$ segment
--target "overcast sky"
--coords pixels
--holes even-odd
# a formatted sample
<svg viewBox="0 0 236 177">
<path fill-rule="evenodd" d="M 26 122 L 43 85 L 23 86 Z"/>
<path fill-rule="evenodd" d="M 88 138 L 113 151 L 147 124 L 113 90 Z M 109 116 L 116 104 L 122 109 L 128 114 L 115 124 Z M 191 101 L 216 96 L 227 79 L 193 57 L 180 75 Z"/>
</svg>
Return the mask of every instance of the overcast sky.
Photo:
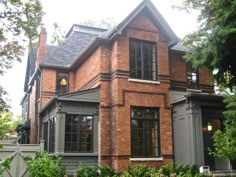
<svg viewBox="0 0 236 177">
<path fill-rule="evenodd" d="M 122 21 L 142 0 L 41 0 L 45 14 L 43 21 L 44 26 L 46 27 L 48 32 L 48 36 L 52 35 L 53 27 L 53 23 L 58 23 L 62 29 L 62 30 L 67 32 L 71 26 L 75 23 L 77 24 L 82 21 L 91 20 L 97 20 L 108 17 L 113 17 L 117 23 Z M 175 10 L 171 7 L 182 0 L 151 0 L 179 38 L 183 38 L 187 34 L 193 31 L 197 27 L 196 18 L 196 14 L 188 14 L 182 11 Z M 12 69 L 8 71 L 8 72 L 4 77 L 0 78 L 0 83 L 5 87 L 9 94 L 10 102 L 12 110 L 15 115 L 21 114 L 21 109 L 20 102 L 24 94 L 23 90 L 26 64 L 27 56 L 22 63 L 16 63 Z"/>
</svg>

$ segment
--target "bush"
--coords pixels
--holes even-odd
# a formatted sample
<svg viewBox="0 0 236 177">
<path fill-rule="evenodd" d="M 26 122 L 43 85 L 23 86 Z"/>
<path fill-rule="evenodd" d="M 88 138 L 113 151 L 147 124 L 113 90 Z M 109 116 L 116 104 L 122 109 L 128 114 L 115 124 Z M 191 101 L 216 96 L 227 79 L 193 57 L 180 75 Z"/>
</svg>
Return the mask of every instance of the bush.
<svg viewBox="0 0 236 177">
<path fill-rule="evenodd" d="M 79 165 L 77 169 L 77 177 L 95 177 L 99 176 L 98 169 L 98 167 L 93 166 Z"/>
<path fill-rule="evenodd" d="M 34 177 L 54 177 L 52 176 L 63 177 L 65 174 L 65 168 L 62 168 L 61 165 L 61 158 L 57 156 L 49 156 L 49 154 L 47 153 L 37 153 L 35 157 L 36 158 L 30 159 L 32 160 L 27 160 L 28 167 L 30 174 Z"/>
</svg>

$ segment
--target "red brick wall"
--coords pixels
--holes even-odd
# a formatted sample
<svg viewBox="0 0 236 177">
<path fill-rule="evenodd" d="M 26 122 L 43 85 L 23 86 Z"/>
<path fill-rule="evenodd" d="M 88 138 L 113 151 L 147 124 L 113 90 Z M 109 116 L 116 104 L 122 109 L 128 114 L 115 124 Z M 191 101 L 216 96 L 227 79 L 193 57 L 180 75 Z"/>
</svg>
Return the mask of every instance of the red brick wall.
<svg viewBox="0 0 236 177">
<path fill-rule="evenodd" d="M 101 53 L 101 48 L 98 48 L 86 61 L 86 62 L 81 65 L 75 72 L 75 79 L 74 87 L 75 91 L 83 89 L 93 88 L 94 87 L 90 85 L 92 84 L 93 86 L 93 83 L 89 84 L 90 81 L 94 79 L 95 79 L 96 76 L 101 73 L 101 65 L 100 61 Z M 87 85 L 88 83 L 89 85 Z"/>
<path fill-rule="evenodd" d="M 102 164 L 112 165 L 117 171 L 125 168 L 132 163 L 139 163 L 137 162 L 130 162 L 131 153 L 130 118 L 130 106 L 158 107 L 160 110 L 161 156 L 165 159 L 162 161 L 156 161 L 151 164 L 157 166 L 166 163 L 173 163 L 172 158 L 172 141 L 171 118 L 168 99 L 169 83 L 167 82 L 159 84 L 153 84 L 130 82 L 128 75 L 124 76 L 114 73 L 118 70 L 129 72 L 129 39 L 133 38 L 157 42 L 158 66 L 158 74 L 169 76 L 168 47 L 154 24 L 142 13 L 125 29 L 123 34 L 113 43 L 111 53 L 108 49 L 103 51 L 108 53 L 102 56 L 101 63 L 106 62 L 111 61 L 110 65 L 112 74 L 110 82 L 101 81 L 101 85 L 100 132 L 101 138 L 100 143 L 102 143 L 100 157 L 101 161 L 99 162 Z M 111 136 L 112 134 L 109 144 L 109 131 Z M 106 122 L 105 125 L 101 122 Z"/>
<path fill-rule="evenodd" d="M 51 98 L 55 95 L 56 85 L 56 71 L 54 70 L 48 69 L 44 69 L 42 70 L 41 87 L 41 108 L 45 106 Z"/>
<path fill-rule="evenodd" d="M 183 54 L 181 53 L 174 52 L 170 52 L 170 60 L 169 58 L 170 64 L 170 76 L 171 80 L 182 81 L 186 82 L 187 81 L 186 78 L 186 64 L 182 58 Z"/>
<path fill-rule="evenodd" d="M 30 144 L 36 144 L 37 142 L 37 128 L 36 123 L 37 125 L 36 114 L 36 106 L 35 108 L 36 102 L 36 80 L 32 86 L 31 91 L 29 97 L 29 111 L 30 125 L 31 123 L 30 128 L 31 126 L 30 133 Z"/>
<path fill-rule="evenodd" d="M 170 54 L 169 63 L 170 61 L 170 78 L 172 81 L 176 81 L 187 82 L 186 72 L 187 73 L 186 67 L 186 63 L 184 59 L 182 58 L 184 54 L 184 53 L 177 52 L 175 51 L 171 51 Z M 214 91 L 211 80 L 212 75 L 210 71 L 206 69 L 203 68 L 199 69 L 199 81 L 200 87 L 198 88 L 205 92 L 212 92 Z M 185 87 L 187 87 L 186 85 Z"/>
</svg>

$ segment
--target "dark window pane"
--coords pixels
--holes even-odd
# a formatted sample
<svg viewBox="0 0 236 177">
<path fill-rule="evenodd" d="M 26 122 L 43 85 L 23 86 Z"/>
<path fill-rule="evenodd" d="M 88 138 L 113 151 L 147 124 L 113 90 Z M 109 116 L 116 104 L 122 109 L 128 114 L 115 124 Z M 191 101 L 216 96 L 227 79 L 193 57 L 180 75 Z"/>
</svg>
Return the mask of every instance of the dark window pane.
<svg viewBox="0 0 236 177">
<path fill-rule="evenodd" d="M 83 115 L 68 115 L 66 116 L 66 120 L 68 116 L 69 119 L 67 120 L 66 121 L 66 126 L 65 124 L 66 129 L 65 140 L 65 146 L 69 146 L 70 145 L 70 147 L 65 148 L 65 152 L 92 152 L 93 146 L 93 116 Z M 67 144 L 69 143 L 70 141 L 70 144 Z"/>
<path fill-rule="evenodd" d="M 154 108 L 136 107 L 131 107 L 131 144 L 132 142 L 131 149 L 132 157 L 158 157 L 159 155 L 159 133 L 158 135 L 159 129 L 159 125 L 158 118 L 159 120 L 158 113 L 158 108 Z M 137 114 L 134 113 L 138 113 L 142 112 L 143 117 L 141 118 L 137 116 L 133 116 Z"/>
<path fill-rule="evenodd" d="M 152 42 L 150 42 L 138 40 L 131 39 L 130 42 L 130 67 L 130 77 L 133 78 L 149 80 L 157 80 L 157 69 L 156 48 L 156 44 Z"/>
</svg>

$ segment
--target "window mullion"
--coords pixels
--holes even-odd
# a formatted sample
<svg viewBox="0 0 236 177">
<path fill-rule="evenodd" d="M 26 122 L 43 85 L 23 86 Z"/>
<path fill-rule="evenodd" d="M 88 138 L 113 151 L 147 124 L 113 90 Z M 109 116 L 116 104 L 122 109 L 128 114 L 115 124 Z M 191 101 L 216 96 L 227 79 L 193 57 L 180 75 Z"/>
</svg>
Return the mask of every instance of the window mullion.
<svg viewBox="0 0 236 177">
<path fill-rule="evenodd" d="M 144 79 L 144 60 L 143 53 L 144 55 L 143 51 L 144 53 L 143 48 L 143 42 L 139 43 L 141 44 L 141 79 Z"/>
</svg>

